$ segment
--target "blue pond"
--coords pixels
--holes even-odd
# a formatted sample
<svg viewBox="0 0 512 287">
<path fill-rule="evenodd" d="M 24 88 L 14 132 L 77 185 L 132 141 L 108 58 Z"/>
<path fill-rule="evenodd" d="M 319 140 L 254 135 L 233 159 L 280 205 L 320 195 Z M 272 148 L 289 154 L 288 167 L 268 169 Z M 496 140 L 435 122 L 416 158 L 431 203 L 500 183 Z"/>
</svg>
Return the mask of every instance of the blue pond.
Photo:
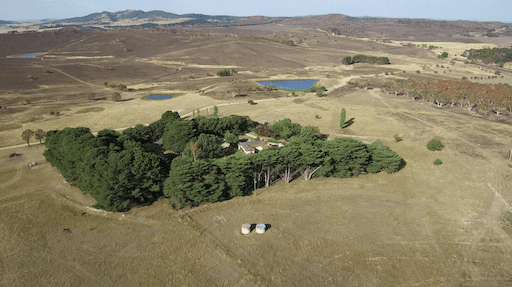
<svg viewBox="0 0 512 287">
<path fill-rule="evenodd" d="M 44 53 L 31 53 L 33 54 L 28 54 L 18 55 L 15 57 L 22 58 L 27 58 L 41 55 Z"/>
<path fill-rule="evenodd" d="M 285 80 L 283 81 L 270 81 L 258 82 L 261 84 L 265 86 L 272 86 L 276 88 L 285 89 L 307 89 L 313 85 L 315 83 L 319 81 L 317 80 Z"/>
<path fill-rule="evenodd" d="M 160 100 L 171 99 L 176 95 L 149 95 L 151 96 L 147 96 L 146 99 L 151 100 Z"/>
</svg>

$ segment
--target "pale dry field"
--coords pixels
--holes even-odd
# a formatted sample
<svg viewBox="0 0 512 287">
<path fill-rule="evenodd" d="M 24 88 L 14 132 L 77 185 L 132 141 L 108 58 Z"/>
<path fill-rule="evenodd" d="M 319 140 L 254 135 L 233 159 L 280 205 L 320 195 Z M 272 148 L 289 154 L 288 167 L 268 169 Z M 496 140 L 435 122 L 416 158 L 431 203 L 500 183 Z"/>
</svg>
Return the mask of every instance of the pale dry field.
<svg viewBox="0 0 512 287">
<path fill-rule="evenodd" d="M 206 77 L 200 66 L 231 64 L 230 56 L 218 51 L 215 63 L 196 57 L 179 64 L 171 63 L 169 70 L 151 63 L 158 71 L 133 76 L 121 73 L 123 65 L 138 62 L 136 56 L 115 55 L 118 62 L 84 62 L 101 66 L 116 64 L 117 82 L 137 90 L 122 93 L 124 101 L 116 103 L 106 100 L 86 101 L 77 96 L 61 107 L 62 116 L 50 116 L 42 103 L 7 107 L 13 114 L 1 114 L 0 144 L 4 147 L 21 144 L 21 131 L 26 128 L 47 130 L 85 126 L 96 132 L 104 128 L 117 129 L 156 121 L 164 111 L 173 110 L 186 117 L 194 110 L 218 106 L 220 115 L 246 115 L 259 122 L 273 122 L 287 117 L 304 126 L 316 126 L 330 138 L 347 136 L 367 142 L 381 140 L 402 156 L 407 164 L 403 170 L 391 175 L 383 173 L 347 179 L 315 179 L 308 181 L 298 178 L 288 185 L 280 181 L 270 188 L 257 190 L 255 195 L 178 211 L 172 210 L 164 198 L 149 207 L 135 208 L 125 213 L 109 213 L 92 209 L 94 199 L 66 183 L 55 168 L 44 162 L 42 145 L 0 149 L 0 236 L 0 286 L 128 286 L 149 285 L 174 286 L 512 286 L 512 227 L 501 223 L 512 202 L 512 163 L 506 159 L 512 140 L 512 127 L 464 112 L 432 107 L 426 103 L 384 94 L 377 88 L 367 91 L 348 87 L 349 80 L 378 82 L 416 75 L 423 65 L 432 65 L 419 75 L 459 78 L 469 72 L 477 73 L 478 67 L 464 68 L 460 62 L 450 67 L 452 72 L 434 74 L 435 64 L 449 65 L 448 61 L 435 58 L 390 54 L 380 51 L 363 53 L 389 56 L 392 65 L 384 67 L 365 65 L 340 67 L 341 55 L 352 53 L 319 44 L 296 48 L 300 56 L 282 55 L 281 61 L 297 61 L 292 65 L 279 69 L 269 66 L 239 66 L 240 75 L 228 78 Z M 233 98 L 226 91 L 255 85 L 258 80 L 316 78 L 329 90 L 323 97 L 301 92 L 295 97 L 288 92 L 249 92 L 245 98 Z M 52 62 L 44 64 L 67 73 L 55 72 L 53 82 L 43 83 L 58 94 L 62 90 L 90 89 L 99 97 L 115 90 L 102 86 L 102 81 L 77 70 L 63 70 L 69 62 Z M 241 235 L 240 226 L 246 223 L 267 223 L 270 227 L 264 235 Z M 158 93 L 180 93 L 175 99 L 161 101 L 143 101 L 143 95 Z M 152 61 L 174 62 L 186 52 L 152 54 Z M 339 130 L 339 113 L 343 107 L 354 122 L 349 128 Z M 431 152 L 425 147 L 430 139 L 440 139 L 446 147 L 441 152 Z M 221 48 L 231 44 L 227 40 L 201 39 L 215 42 Z M 269 58 L 263 53 L 258 55 L 263 63 L 271 61 L 278 53 Z M 2 94 L 3 101 L 20 91 L 13 90 Z M 26 167 L 31 160 L 44 163 L 35 167 Z M 276 43 L 259 43 L 272 51 Z M 172 72 L 181 67 L 183 72 L 153 79 Z M 58 78 L 71 81 L 58 88 Z M 432 163 L 437 157 L 444 162 L 439 167 Z M 22 157 L 8 158 L 11 152 L 21 153 Z M 201 38 L 185 43 L 199 46 Z M 394 134 L 402 136 L 404 140 L 395 143 Z M 197 75 L 195 79 L 182 79 L 186 74 Z M 308 55 L 321 62 L 299 58 Z M 35 120 L 25 121 L 36 112 Z M 396 75 L 383 75 L 388 69 Z M 258 104 L 247 105 L 251 98 Z M 246 43 L 238 40 L 239 48 Z"/>
</svg>

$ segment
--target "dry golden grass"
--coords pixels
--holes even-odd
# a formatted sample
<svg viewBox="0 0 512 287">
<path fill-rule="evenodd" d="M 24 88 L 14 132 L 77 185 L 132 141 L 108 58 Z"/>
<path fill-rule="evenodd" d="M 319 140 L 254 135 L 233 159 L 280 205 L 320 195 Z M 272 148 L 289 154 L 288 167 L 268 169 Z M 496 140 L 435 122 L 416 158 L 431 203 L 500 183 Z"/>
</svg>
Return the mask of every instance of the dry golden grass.
<svg viewBox="0 0 512 287">
<path fill-rule="evenodd" d="M 150 206 L 135 208 L 125 213 L 109 213 L 92 209 L 93 198 L 64 182 L 58 171 L 47 163 L 34 167 L 26 167 L 32 161 L 44 162 L 43 146 L 0 149 L 0 258 L 0 285 L 18 286 L 49 285 L 89 286 L 94 285 L 285 286 L 314 285 L 349 286 L 445 285 L 506 286 L 511 280 L 509 255 L 512 251 L 512 228 L 498 223 L 512 202 L 512 163 L 505 158 L 512 141 L 512 126 L 484 119 L 463 111 L 435 108 L 423 102 L 382 94 L 376 89 L 366 91 L 347 84 L 351 80 L 375 84 L 399 78 L 432 76 L 457 78 L 468 73 L 484 73 L 460 63 L 448 67 L 454 72 L 434 75 L 435 63 L 447 65 L 447 61 L 429 57 L 416 58 L 410 50 L 388 55 L 393 64 L 385 67 L 368 65 L 340 66 L 335 63 L 347 50 L 312 45 L 308 48 L 297 46 L 299 55 L 309 55 L 309 60 L 286 54 L 290 46 L 271 54 L 255 54 L 245 64 L 262 58 L 261 66 L 241 65 L 239 76 L 205 78 L 205 72 L 196 66 L 182 65 L 183 73 L 146 62 L 131 66 L 141 55 L 126 56 L 120 51 L 113 59 L 76 59 L 101 66 L 116 65 L 106 82 L 123 83 L 136 91 L 122 93 L 124 101 L 116 103 L 106 100 L 87 101 L 86 93 L 93 92 L 97 98 L 108 97 L 115 89 L 105 87 L 93 68 L 71 69 L 73 63 L 55 59 L 45 65 L 64 70 L 69 76 L 57 72 L 23 91 L 14 89 L 2 93 L 0 115 L 0 143 L 3 147 L 22 143 L 21 132 L 26 128 L 48 130 L 84 126 L 96 131 L 106 128 L 116 129 L 156 121 L 166 110 L 176 110 L 184 117 L 197 109 L 218 106 L 220 116 L 233 114 L 246 115 L 259 122 L 273 122 L 287 117 L 304 126 L 316 126 L 330 138 L 348 136 L 368 143 L 380 140 L 400 154 L 408 164 L 404 169 L 393 175 L 383 173 L 347 179 L 314 179 L 308 182 L 299 177 L 289 185 L 279 182 L 270 188 L 257 190 L 256 195 L 179 211 L 172 210 L 164 198 Z M 242 99 L 234 98 L 225 91 L 250 86 L 263 79 L 288 79 L 315 78 L 329 90 L 324 97 L 302 92 L 295 98 L 288 92 L 252 92 Z M 158 56 L 158 49 L 146 53 L 155 61 L 174 61 L 192 46 L 197 47 L 208 40 L 185 42 L 177 40 L 176 51 L 183 49 L 180 53 Z M 265 223 L 271 226 L 264 235 L 241 236 L 240 229 L 242 223 Z M 150 93 L 181 93 L 177 98 L 161 101 L 144 101 L 139 99 Z M 208 67 L 226 67 L 233 53 L 216 53 L 217 63 L 203 63 Z M 343 107 L 355 123 L 340 131 L 339 114 Z M 431 152 L 425 146 L 430 139 L 440 139 L 446 147 L 440 152 Z M 21 94 L 39 100 L 29 105 L 16 105 L 14 99 Z M 296 61 L 281 68 L 266 64 L 279 57 L 281 62 Z M 276 43 L 257 43 L 269 51 L 275 48 Z M 186 60 L 202 66 L 202 59 L 196 56 Z M 182 80 L 183 75 L 202 75 L 202 78 Z M 62 116 L 50 116 L 48 111 L 58 109 Z M 432 163 L 437 157 L 444 162 L 439 167 Z M 384 76 L 383 70 L 396 70 L 393 75 Z M 404 140 L 395 143 L 394 134 L 400 134 Z M 30 68 L 37 60 L 22 62 Z M 12 152 L 21 153 L 20 157 L 8 158 Z M 246 104 L 252 98 L 258 105 Z M 66 91 L 77 94 L 66 98 Z M 386 55 L 386 50 L 379 50 L 378 55 Z M 126 72 L 125 67 L 139 67 Z M 58 98 L 62 103 L 49 102 Z"/>
</svg>

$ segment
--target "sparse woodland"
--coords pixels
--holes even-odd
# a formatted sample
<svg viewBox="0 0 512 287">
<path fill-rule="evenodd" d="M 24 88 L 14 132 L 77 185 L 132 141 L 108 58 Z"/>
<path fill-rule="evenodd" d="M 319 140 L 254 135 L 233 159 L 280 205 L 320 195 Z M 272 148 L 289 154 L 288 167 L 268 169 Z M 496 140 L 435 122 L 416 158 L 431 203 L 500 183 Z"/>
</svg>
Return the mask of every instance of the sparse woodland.
<svg viewBox="0 0 512 287">
<path fill-rule="evenodd" d="M 464 80 L 460 81 L 454 80 L 435 80 L 431 79 L 421 80 L 409 79 L 407 80 L 400 80 L 384 85 L 383 90 L 396 95 L 405 95 L 414 100 L 419 99 L 425 100 L 433 103 L 440 107 L 449 105 L 452 106 L 459 106 L 467 109 L 471 111 L 474 110 L 481 114 L 486 114 L 493 113 L 497 115 L 504 114 L 510 114 L 512 111 L 512 86 L 505 84 L 482 84 Z"/>
</svg>

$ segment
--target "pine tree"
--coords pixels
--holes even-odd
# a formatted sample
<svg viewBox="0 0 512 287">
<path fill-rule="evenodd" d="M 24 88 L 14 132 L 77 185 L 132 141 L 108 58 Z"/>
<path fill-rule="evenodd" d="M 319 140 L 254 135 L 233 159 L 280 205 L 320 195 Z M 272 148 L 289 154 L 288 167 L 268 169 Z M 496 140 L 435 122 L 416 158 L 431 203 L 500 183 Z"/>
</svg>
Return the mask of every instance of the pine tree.
<svg viewBox="0 0 512 287">
<path fill-rule="evenodd" d="M 345 124 L 346 116 L 346 111 L 343 107 L 340 118 L 340 128 L 342 128 L 343 129 Z"/>
</svg>

